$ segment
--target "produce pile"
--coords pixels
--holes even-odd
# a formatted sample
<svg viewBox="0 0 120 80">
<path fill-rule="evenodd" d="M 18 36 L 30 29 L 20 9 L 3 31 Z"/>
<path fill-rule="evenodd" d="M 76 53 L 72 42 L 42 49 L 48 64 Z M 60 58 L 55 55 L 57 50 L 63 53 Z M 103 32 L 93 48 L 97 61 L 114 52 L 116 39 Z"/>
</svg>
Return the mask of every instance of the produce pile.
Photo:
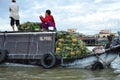
<svg viewBox="0 0 120 80">
<path fill-rule="evenodd" d="M 89 54 L 89 51 L 86 47 L 84 43 L 73 34 L 69 32 L 64 32 L 60 31 L 62 32 L 57 32 L 56 47 L 56 55 L 61 56 L 63 58 L 76 58 L 85 56 Z"/>
<path fill-rule="evenodd" d="M 20 30 L 18 31 L 39 31 L 40 29 L 40 23 L 36 22 L 26 22 L 22 24 L 21 24 L 18 29 Z"/>
</svg>

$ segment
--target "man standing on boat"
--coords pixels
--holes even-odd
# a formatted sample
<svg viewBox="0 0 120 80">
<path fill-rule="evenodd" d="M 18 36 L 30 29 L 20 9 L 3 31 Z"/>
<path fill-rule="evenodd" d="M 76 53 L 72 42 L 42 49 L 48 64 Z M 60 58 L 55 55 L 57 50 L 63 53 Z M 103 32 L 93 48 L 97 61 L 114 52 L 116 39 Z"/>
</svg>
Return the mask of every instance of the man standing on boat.
<svg viewBox="0 0 120 80">
<path fill-rule="evenodd" d="M 14 24 L 16 23 L 17 28 L 18 27 L 20 23 L 19 20 L 19 7 L 17 3 L 16 4 L 16 0 L 12 0 L 12 2 L 9 7 L 10 17 L 11 21 L 10 19 L 10 24 L 13 30 L 14 31 L 15 31 L 15 27 Z"/>
</svg>

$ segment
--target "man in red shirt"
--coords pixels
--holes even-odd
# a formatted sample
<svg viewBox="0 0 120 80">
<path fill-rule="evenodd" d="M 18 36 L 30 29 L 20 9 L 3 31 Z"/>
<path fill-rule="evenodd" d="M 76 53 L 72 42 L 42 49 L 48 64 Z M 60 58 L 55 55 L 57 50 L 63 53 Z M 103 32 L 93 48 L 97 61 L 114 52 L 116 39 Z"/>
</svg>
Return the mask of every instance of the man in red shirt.
<svg viewBox="0 0 120 80">
<path fill-rule="evenodd" d="M 43 16 L 39 16 L 41 21 L 43 22 L 39 24 L 41 25 L 40 26 L 44 29 L 49 30 L 48 28 L 51 27 L 55 28 L 53 29 L 56 30 L 55 23 L 53 16 L 51 15 L 51 11 L 50 10 L 46 10 L 45 17 L 45 19 Z"/>
</svg>

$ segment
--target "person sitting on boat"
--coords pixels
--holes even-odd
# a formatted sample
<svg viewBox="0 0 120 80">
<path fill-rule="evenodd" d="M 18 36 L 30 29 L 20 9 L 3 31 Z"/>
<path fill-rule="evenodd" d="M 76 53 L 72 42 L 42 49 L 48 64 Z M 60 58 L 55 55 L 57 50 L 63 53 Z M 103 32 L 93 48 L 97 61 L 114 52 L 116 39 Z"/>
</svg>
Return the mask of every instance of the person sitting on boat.
<svg viewBox="0 0 120 80">
<path fill-rule="evenodd" d="M 109 36 L 107 36 L 108 42 L 105 46 L 105 49 L 107 49 L 111 47 L 112 45 L 113 40 L 113 36 L 111 35 Z"/>
<path fill-rule="evenodd" d="M 51 11 L 50 10 L 46 10 L 45 15 L 45 17 L 41 16 L 39 16 L 41 21 L 42 21 L 40 24 L 40 26 L 42 29 L 49 30 L 49 27 L 53 27 L 54 29 L 55 30 L 56 30 L 55 23 L 53 16 L 51 15 Z"/>
<path fill-rule="evenodd" d="M 120 44 L 119 39 L 114 39 L 113 44 L 113 46 L 116 46 Z"/>
</svg>

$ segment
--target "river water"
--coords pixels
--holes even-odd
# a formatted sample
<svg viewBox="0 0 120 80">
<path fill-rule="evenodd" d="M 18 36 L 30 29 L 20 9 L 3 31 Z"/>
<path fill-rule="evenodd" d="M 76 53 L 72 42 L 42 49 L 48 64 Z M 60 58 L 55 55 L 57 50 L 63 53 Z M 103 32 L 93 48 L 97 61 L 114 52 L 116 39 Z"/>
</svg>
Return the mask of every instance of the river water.
<svg viewBox="0 0 120 80">
<path fill-rule="evenodd" d="M 14 64 L 12 63 L 6 63 L 0 66 L 0 80 L 120 80 L 120 58 L 118 57 L 113 63 L 112 61 L 111 67 L 107 69 L 93 71 L 88 69 L 73 69 L 61 67 L 57 67 L 52 69 L 44 69 L 41 67 L 29 65 Z"/>
<path fill-rule="evenodd" d="M 110 68 L 106 69 L 93 71 L 88 69 L 77 69 L 71 68 L 73 69 L 61 67 L 56 67 L 52 69 L 43 69 L 42 67 L 30 65 L 12 64 L 14 63 L 6 63 L 0 66 L 0 80 L 120 80 L 120 59 L 118 55 L 118 58 L 113 62 L 112 63 Z"/>
</svg>

